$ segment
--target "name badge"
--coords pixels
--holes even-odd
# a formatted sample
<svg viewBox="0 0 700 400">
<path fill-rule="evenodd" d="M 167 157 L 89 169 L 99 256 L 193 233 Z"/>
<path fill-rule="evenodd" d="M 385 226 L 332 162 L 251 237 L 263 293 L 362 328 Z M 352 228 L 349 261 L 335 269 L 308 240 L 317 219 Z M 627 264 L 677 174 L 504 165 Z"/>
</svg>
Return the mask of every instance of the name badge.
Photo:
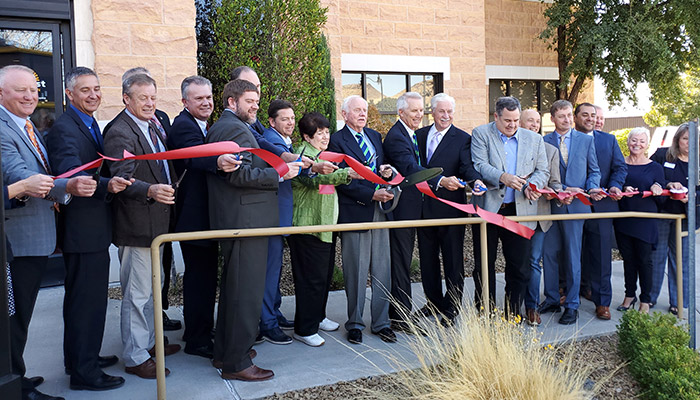
<svg viewBox="0 0 700 400">
<path fill-rule="evenodd" d="M 674 169 L 675 167 L 675 163 L 667 162 L 665 162 L 664 165 L 665 168 Z"/>
</svg>

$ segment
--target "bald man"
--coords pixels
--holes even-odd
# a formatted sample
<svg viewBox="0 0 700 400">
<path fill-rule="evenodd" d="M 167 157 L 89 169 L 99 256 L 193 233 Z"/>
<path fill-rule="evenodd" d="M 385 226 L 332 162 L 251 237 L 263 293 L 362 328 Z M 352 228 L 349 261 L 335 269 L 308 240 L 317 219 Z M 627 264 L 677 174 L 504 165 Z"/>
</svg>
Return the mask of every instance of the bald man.
<svg viewBox="0 0 700 400">
<path fill-rule="evenodd" d="M 522 111 L 520 121 L 520 126 L 524 128 L 532 131 L 540 134 L 541 121 L 541 117 L 538 111 L 534 109 L 528 109 Z"/>
</svg>

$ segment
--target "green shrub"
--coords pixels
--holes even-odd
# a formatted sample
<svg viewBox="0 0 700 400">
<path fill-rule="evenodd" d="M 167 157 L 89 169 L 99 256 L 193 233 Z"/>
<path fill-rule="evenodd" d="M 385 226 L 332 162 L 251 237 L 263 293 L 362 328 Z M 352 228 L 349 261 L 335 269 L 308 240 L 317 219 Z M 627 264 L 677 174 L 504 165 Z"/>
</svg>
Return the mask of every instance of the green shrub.
<svg viewBox="0 0 700 400">
<path fill-rule="evenodd" d="M 676 399 L 681 400 L 700 399 L 700 355 L 688 347 L 690 335 L 685 328 L 676 325 L 677 319 L 672 315 L 656 313 L 651 316 L 634 311 L 625 312 L 618 328 L 619 338 L 619 349 L 622 355 L 630 360 L 629 369 L 643 388 L 642 398 L 652 400 Z"/>
<path fill-rule="evenodd" d="M 624 156 L 629 156 L 630 153 L 628 147 L 627 143 L 627 139 L 628 135 L 632 128 L 626 128 L 624 129 L 616 130 L 611 132 L 616 138 L 619 146 Z"/>
</svg>

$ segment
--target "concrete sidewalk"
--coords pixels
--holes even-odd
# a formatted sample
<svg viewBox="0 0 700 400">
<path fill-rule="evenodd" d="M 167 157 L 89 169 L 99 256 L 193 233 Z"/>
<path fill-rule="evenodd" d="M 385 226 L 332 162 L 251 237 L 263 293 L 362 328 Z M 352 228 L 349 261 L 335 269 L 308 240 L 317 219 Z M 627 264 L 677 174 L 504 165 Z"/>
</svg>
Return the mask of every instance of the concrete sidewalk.
<svg viewBox="0 0 700 400">
<path fill-rule="evenodd" d="M 212 367 L 209 360 L 181 352 L 166 358 L 166 364 L 171 371 L 167 381 L 167 399 L 255 399 L 277 393 L 389 373 L 395 371 L 391 359 L 401 358 L 414 362 L 415 358 L 407 348 L 407 335 L 399 334 L 399 343 L 388 345 L 365 329 L 364 342 L 361 346 L 350 345 L 345 339 L 345 331 L 341 324 L 345 321 L 346 305 L 344 292 L 331 292 L 327 309 L 328 317 L 341 323 L 340 330 L 330 333 L 321 332 L 327 343 L 319 348 L 313 348 L 296 341 L 290 345 L 282 346 L 265 343 L 255 346 L 258 353 L 255 363 L 261 367 L 275 370 L 275 378 L 267 382 L 251 383 L 222 380 L 217 370 Z M 40 292 L 29 334 L 29 340 L 25 354 L 28 376 L 42 375 L 47 381 L 39 387 L 42 392 L 72 400 L 95 399 L 107 400 L 152 399 L 156 397 L 156 380 L 145 380 L 124 373 L 123 362 L 105 370 L 108 374 L 125 376 L 126 384 L 119 389 L 103 392 L 69 391 L 69 377 L 63 373 L 62 340 L 63 332 L 62 315 L 63 287 L 46 289 Z M 614 310 L 624 296 L 622 262 L 615 262 L 613 268 L 613 284 L 612 321 L 602 321 L 595 318 L 595 307 L 590 301 L 582 300 L 578 324 L 566 327 L 556 323 L 560 314 L 547 314 L 543 316 L 543 325 L 536 329 L 541 332 L 543 342 L 562 341 L 574 338 L 583 338 L 613 333 L 622 314 Z M 121 357 L 121 345 L 119 323 L 120 301 L 109 300 L 107 322 L 102 355 L 116 354 Z M 294 297 L 285 297 L 282 304 L 284 315 L 294 317 Z M 666 312 L 668 305 L 666 284 L 654 311 Z M 425 302 L 420 284 L 413 284 L 414 300 L 419 306 Z M 473 299 L 473 281 L 468 277 L 465 287 L 465 299 Z M 181 343 L 182 331 L 167 332 L 170 343 Z M 498 274 L 497 298 L 503 298 L 504 274 Z M 172 307 L 168 312 L 171 318 L 182 319 L 181 308 Z M 367 308 L 364 315 L 367 325 L 370 313 Z"/>
</svg>

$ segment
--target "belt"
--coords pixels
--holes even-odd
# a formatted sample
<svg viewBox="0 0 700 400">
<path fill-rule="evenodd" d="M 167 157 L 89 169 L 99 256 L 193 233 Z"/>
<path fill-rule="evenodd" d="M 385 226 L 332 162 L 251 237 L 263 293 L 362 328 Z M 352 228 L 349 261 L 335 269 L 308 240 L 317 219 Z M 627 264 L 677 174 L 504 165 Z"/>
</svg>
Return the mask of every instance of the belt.
<svg viewBox="0 0 700 400">
<path fill-rule="evenodd" d="M 504 209 L 508 207 L 516 205 L 515 204 L 515 202 L 510 202 L 508 203 L 502 203 L 500 207 L 500 209 Z"/>
</svg>

